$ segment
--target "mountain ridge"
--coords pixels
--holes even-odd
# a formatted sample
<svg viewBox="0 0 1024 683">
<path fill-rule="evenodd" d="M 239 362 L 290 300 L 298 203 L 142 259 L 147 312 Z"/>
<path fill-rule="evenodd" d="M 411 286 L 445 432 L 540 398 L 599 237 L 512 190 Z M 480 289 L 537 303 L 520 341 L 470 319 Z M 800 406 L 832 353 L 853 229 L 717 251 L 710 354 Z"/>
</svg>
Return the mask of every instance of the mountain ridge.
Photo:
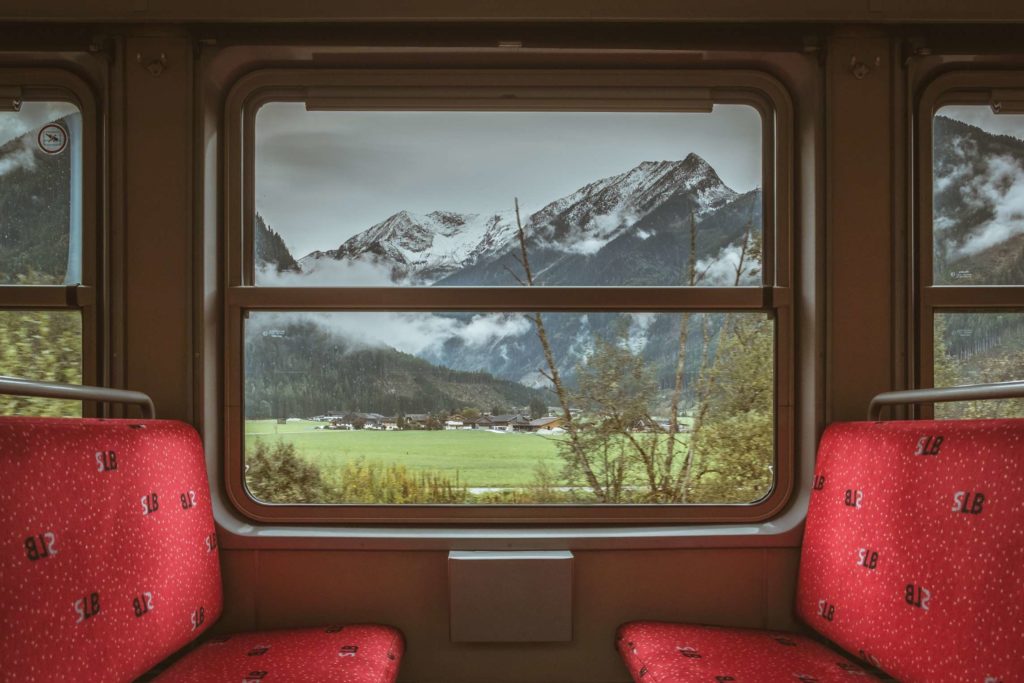
<svg viewBox="0 0 1024 683">
<path fill-rule="evenodd" d="M 690 152 L 682 161 L 645 161 L 622 173 L 596 180 L 563 197 L 550 202 L 524 219 L 523 228 L 535 247 L 557 252 L 594 255 L 618 237 L 626 233 L 650 213 L 675 197 L 685 195 L 695 216 L 702 217 L 726 204 L 737 195 L 699 155 Z M 311 252 L 297 262 L 306 273 L 320 269 L 326 259 L 352 264 L 361 262 L 385 269 L 395 284 L 435 284 L 481 262 L 518 252 L 518 229 L 513 211 L 499 211 L 485 214 L 435 210 L 425 215 L 402 210 L 344 241 L 337 249 Z"/>
</svg>

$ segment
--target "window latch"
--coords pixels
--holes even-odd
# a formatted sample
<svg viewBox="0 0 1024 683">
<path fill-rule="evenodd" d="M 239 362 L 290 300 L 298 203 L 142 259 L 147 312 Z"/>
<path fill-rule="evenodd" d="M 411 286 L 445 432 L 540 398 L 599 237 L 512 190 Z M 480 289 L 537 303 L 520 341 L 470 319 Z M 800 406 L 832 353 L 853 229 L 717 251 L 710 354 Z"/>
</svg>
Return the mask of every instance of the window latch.
<svg viewBox="0 0 1024 683">
<path fill-rule="evenodd" d="M 1024 89 L 1000 89 L 991 91 L 990 100 L 990 106 L 994 114 L 1024 114 Z"/>
<path fill-rule="evenodd" d="M 22 92 L 21 87 L 11 86 L 0 86 L 0 112 L 19 112 L 23 101 Z"/>
</svg>

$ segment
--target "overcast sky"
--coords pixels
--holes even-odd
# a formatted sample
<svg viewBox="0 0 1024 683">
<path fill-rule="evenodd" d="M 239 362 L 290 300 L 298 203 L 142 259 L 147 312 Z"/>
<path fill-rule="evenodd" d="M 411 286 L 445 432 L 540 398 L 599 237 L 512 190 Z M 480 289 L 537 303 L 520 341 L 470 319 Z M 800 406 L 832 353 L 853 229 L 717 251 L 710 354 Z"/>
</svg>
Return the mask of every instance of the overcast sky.
<svg viewBox="0 0 1024 683">
<path fill-rule="evenodd" d="M 761 128 L 759 116 L 751 107 L 719 104 L 711 114 L 661 113 L 414 112 L 307 112 L 302 103 L 270 103 L 259 111 L 256 123 L 256 207 L 273 229 L 279 231 L 297 258 L 315 249 L 334 249 L 346 239 L 403 209 L 418 213 L 440 210 L 487 213 L 510 208 L 517 195 L 526 214 L 595 180 L 625 172 L 643 161 L 680 160 L 693 151 L 709 161 L 729 187 L 742 192 L 761 185 Z"/>
</svg>

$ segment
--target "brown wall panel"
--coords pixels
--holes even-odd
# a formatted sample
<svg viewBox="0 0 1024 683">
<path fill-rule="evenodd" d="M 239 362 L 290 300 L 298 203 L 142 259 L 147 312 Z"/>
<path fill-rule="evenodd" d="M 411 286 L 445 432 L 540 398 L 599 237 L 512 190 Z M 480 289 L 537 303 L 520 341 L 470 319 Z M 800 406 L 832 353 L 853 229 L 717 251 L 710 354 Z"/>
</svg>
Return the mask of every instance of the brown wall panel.
<svg viewBox="0 0 1024 683">
<path fill-rule="evenodd" d="M 827 263 L 829 362 L 828 399 L 829 421 L 863 419 L 870 397 L 892 387 L 892 287 L 893 283 L 892 226 L 892 194 L 896 189 L 892 176 L 890 41 L 884 37 L 869 34 L 839 37 L 829 42 L 827 79 L 828 183 Z"/>
<path fill-rule="evenodd" d="M 148 393 L 154 400 L 159 417 L 191 420 L 192 389 L 191 384 L 191 287 L 192 165 L 193 161 L 192 122 L 191 40 L 181 37 L 130 37 L 125 44 L 124 216 L 123 318 L 125 356 L 123 362 L 125 386 Z M 146 66 L 163 58 L 167 66 L 156 76 Z"/>
</svg>

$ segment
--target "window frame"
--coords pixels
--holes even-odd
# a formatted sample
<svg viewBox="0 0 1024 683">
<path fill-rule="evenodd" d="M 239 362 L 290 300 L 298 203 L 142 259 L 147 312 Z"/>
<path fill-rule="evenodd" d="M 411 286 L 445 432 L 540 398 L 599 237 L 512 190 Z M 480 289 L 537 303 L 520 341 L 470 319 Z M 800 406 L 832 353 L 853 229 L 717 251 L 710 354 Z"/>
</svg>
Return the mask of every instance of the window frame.
<svg viewBox="0 0 1024 683">
<path fill-rule="evenodd" d="M 917 332 L 914 348 L 916 352 L 916 387 L 934 387 L 934 327 L 936 315 L 943 313 L 970 313 L 1021 312 L 1024 308 L 1024 285 L 934 285 L 933 184 L 934 158 L 933 124 L 935 116 L 942 107 L 952 105 L 991 105 L 996 91 L 1016 91 L 1024 93 L 1024 71 L 1018 70 L 956 70 L 939 75 L 923 89 L 917 108 L 917 166 L 916 201 L 917 217 L 912 244 L 912 267 L 915 274 L 913 298 Z M 913 413 L 917 418 L 932 419 L 935 413 L 931 405 L 913 406 Z"/>
<path fill-rule="evenodd" d="M 223 469 L 228 497 L 244 516 L 260 522 L 394 524 L 657 524 L 765 521 L 782 511 L 793 496 L 795 469 L 795 345 L 792 246 L 794 215 L 795 124 L 791 97 L 779 81 L 764 72 L 748 70 L 514 70 L 456 69 L 434 70 L 264 69 L 242 76 L 229 91 L 225 104 L 224 175 L 224 400 Z M 453 505 L 267 504 L 250 497 L 243 482 L 244 418 L 244 319 L 248 310 L 305 311 L 439 311 L 490 312 L 754 311 L 771 315 L 775 331 L 775 483 L 768 497 L 750 504 L 550 505 Z M 343 109 L 547 111 L 692 111 L 696 100 L 753 106 L 762 116 L 764 250 L 761 287 L 442 287 L 255 287 L 252 236 L 255 227 L 253 126 L 259 106 L 270 101 L 305 101 L 324 97 Z"/>
<path fill-rule="evenodd" d="M 82 381 L 86 384 L 97 384 L 101 369 L 98 331 L 100 322 L 99 274 L 99 199 L 100 181 L 98 158 L 98 111 L 94 93 L 86 82 L 71 72 L 57 68 L 19 68 L 15 66 L 1 66 L 0 71 L 0 88 L 20 88 L 22 101 L 68 102 L 78 108 L 82 118 L 82 166 L 81 283 L 65 285 L 0 285 L 0 310 L 26 311 L 77 311 L 81 315 L 82 345 Z M 82 405 L 82 416 L 98 415 L 96 402 L 84 401 Z"/>
</svg>

